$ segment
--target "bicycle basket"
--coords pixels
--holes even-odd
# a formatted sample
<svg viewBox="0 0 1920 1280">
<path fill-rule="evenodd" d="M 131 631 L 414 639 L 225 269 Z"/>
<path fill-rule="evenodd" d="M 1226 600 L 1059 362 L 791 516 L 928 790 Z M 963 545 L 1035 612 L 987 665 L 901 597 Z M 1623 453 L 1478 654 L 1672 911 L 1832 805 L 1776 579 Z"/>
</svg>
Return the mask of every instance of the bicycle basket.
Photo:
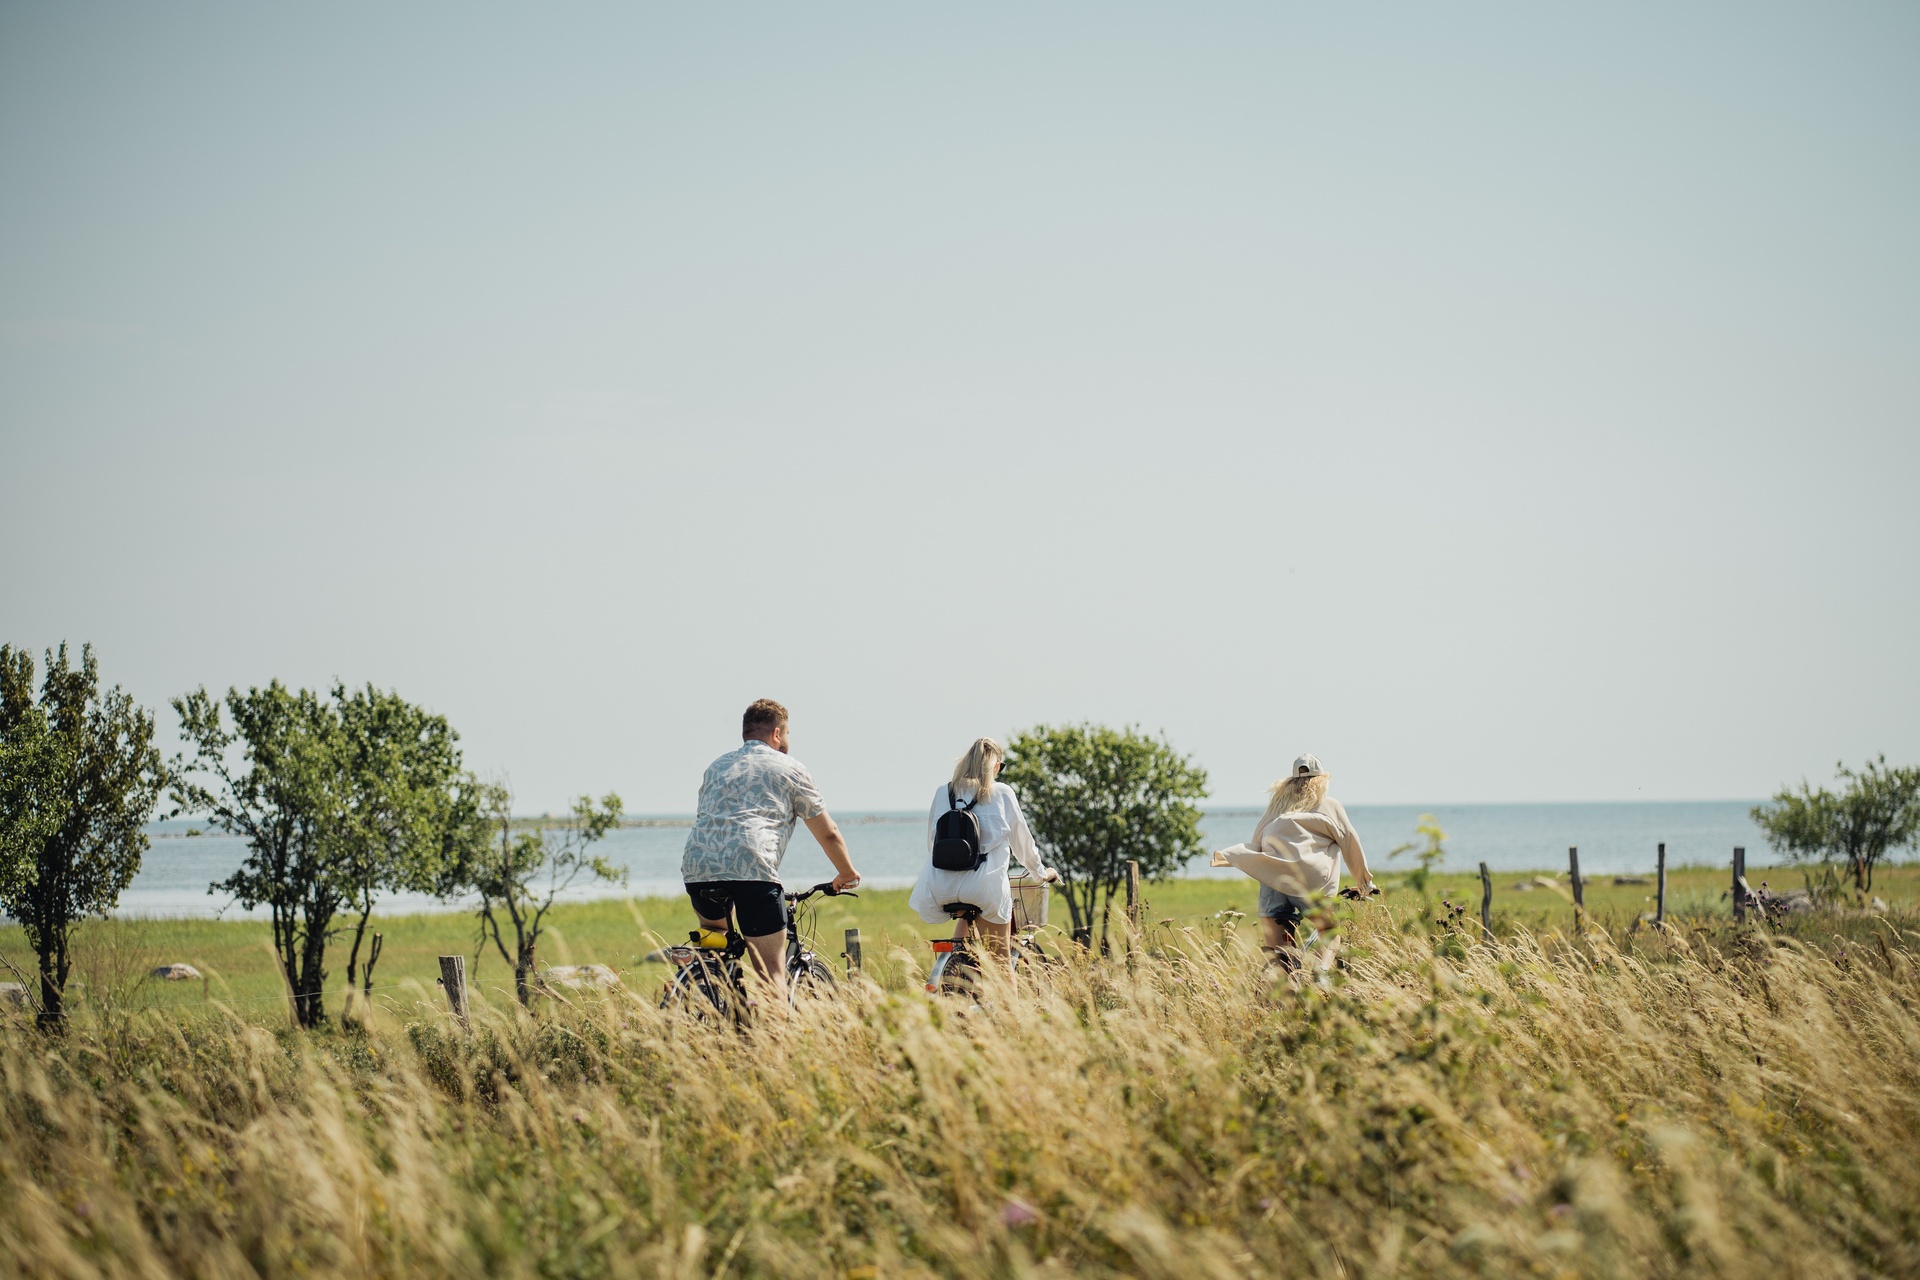
<svg viewBox="0 0 1920 1280">
<path fill-rule="evenodd" d="M 1050 896 L 1050 885 L 1029 875 L 1021 874 L 1008 877 L 1012 896 L 1012 924 L 1015 931 L 1034 930 L 1047 925 Z"/>
</svg>

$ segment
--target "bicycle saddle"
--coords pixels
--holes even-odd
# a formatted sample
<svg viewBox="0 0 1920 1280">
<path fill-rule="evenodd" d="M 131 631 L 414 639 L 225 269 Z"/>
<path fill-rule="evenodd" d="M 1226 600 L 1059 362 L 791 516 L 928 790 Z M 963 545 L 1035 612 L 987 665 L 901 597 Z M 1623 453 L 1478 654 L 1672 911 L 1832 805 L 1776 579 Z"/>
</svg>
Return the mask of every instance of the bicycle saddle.
<svg viewBox="0 0 1920 1280">
<path fill-rule="evenodd" d="M 970 918 L 976 917 L 982 914 L 983 908 L 971 903 L 963 902 L 950 902 L 942 905 L 941 910 L 951 916 L 966 916 Z"/>
</svg>

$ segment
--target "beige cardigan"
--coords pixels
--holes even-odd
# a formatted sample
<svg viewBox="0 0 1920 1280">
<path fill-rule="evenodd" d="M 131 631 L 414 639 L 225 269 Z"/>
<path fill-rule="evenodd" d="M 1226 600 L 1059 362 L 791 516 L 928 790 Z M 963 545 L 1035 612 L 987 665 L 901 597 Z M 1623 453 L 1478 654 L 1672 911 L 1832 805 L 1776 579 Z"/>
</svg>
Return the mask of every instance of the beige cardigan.
<svg viewBox="0 0 1920 1280">
<path fill-rule="evenodd" d="M 1260 823 L 1249 843 L 1214 852 L 1212 866 L 1234 866 L 1268 887 L 1306 900 L 1337 892 L 1341 867 L 1334 855 L 1337 850 L 1361 888 L 1373 883 L 1360 841 L 1341 803 L 1329 796 L 1315 810 L 1286 813 Z"/>
</svg>

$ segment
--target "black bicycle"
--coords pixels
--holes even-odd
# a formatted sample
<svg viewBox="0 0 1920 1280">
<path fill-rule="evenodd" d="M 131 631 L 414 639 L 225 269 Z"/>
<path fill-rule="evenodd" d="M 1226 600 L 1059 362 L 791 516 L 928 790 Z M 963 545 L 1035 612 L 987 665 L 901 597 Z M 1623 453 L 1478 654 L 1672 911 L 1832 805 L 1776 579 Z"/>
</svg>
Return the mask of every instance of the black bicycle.
<svg viewBox="0 0 1920 1280">
<path fill-rule="evenodd" d="M 953 937 L 930 942 L 936 956 L 925 986 L 929 993 L 975 998 L 982 970 L 980 953 L 970 944 L 976 935 L 974 928 L 984 909 L 967 901 L 942 904 L 942 910 L 956 921 Z M 1017 971 L 1042 972 L 1059 962 L 1042 950 L 1033 936 L 1038 927 L 1011 931 L 1008 941 L 1012 963 Z"/>
<path fill-rule="evenodd" d="M 666 988 L 660 1008 L 685 1012 L 696 1019 L 737 1026 L 748 1018 L 752 1003 L 745 978 L 747 943 L 737 931 L 718 932 L 698 929 L 691 931 L 689 944 L 667 948 L 669 958 L 679 969 Z M 853 890 L 836 891 L 829 881 L 799 892 L 785 893 L 787 942 L 785 971 L 789 1003 L 831 997 L 838 983 L 832 967 L 812 949 L 812 922 L 815 909 L 805 905 L 815 897 L 858 896 Z"/>
</svg>

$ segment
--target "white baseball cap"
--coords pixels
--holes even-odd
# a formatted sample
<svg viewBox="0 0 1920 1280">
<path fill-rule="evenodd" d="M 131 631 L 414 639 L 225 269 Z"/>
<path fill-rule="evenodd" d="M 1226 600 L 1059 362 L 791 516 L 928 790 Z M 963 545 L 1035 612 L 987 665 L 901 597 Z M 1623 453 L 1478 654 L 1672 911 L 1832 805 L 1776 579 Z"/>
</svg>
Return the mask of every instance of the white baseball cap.
<svg viewBox="0 0 1920 1280">
<path fill-rule="evenodd" d="M 1296 758 L 1293 764 L 1292 774 L 1296 777 L 1307 777 L 1322 776 L 1327 772 L 1317 757 L 1311 754 L 1302 754 Z"/>
</svg>

